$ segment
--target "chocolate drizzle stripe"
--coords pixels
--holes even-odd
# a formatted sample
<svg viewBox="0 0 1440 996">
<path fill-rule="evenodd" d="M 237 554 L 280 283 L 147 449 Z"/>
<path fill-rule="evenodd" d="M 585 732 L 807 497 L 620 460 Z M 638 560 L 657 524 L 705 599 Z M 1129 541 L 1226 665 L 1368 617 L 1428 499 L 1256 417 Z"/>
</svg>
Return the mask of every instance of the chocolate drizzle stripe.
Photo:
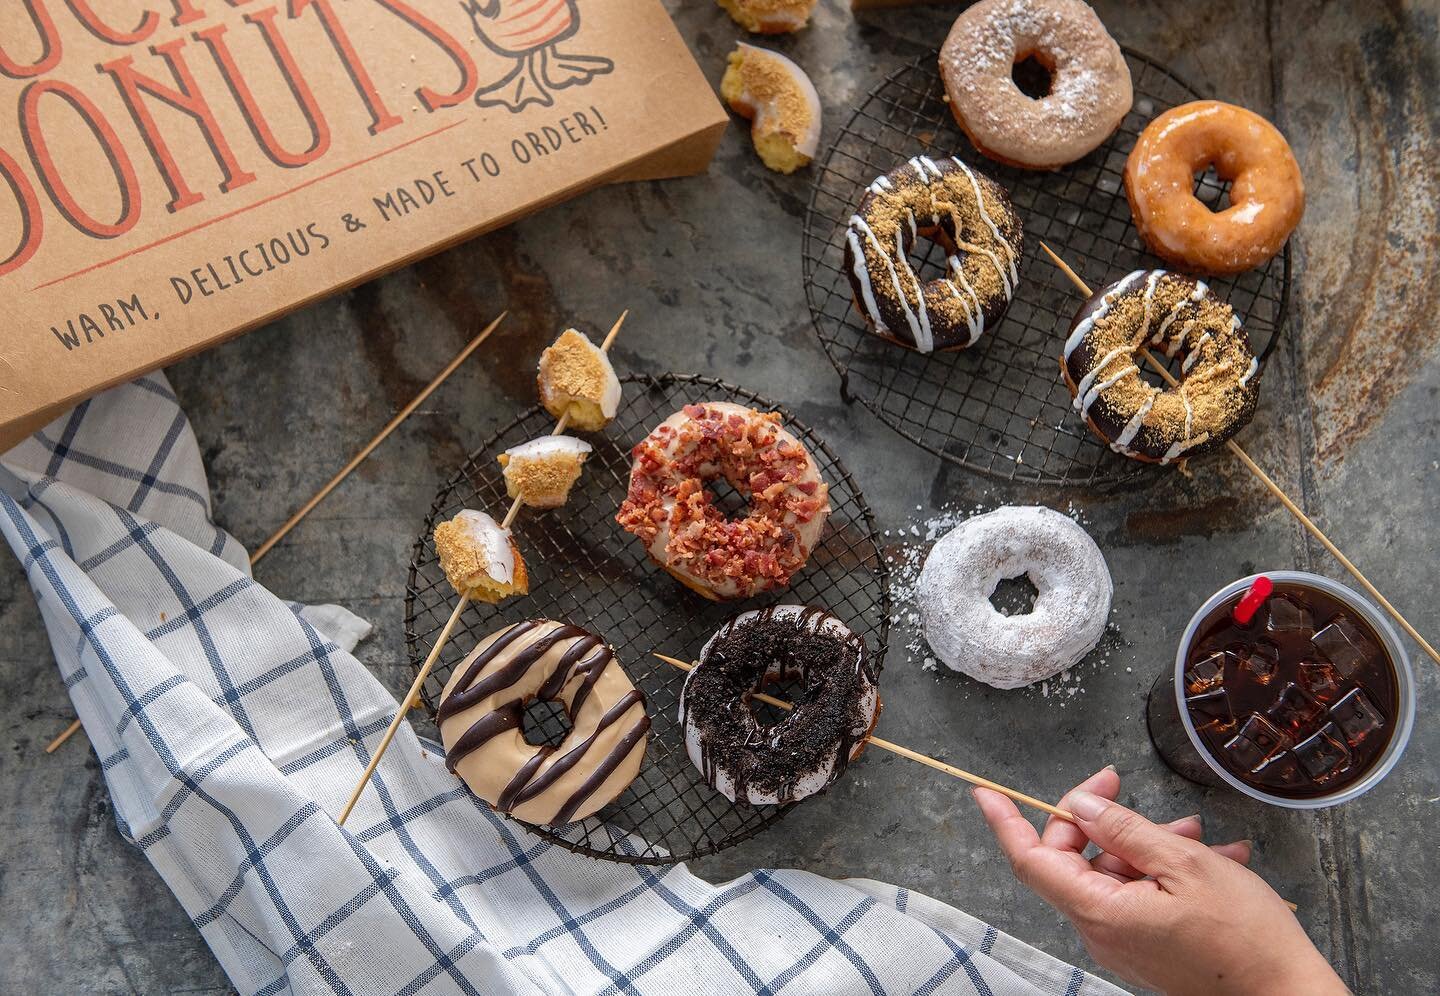
<svg viewBox="0 0 1440 996">
<path fill-rule="evenodd" d="M 447 699 L 442 703 L 438 715 L 440 721 L 476 705 L 492 694 L 514 685 L 542 658 L 557 644 L 565 640 L 588 636 L 585 631 L 571 625 L 560 625 L 520 651 L 510 660 L 489 674 L 485 674 L 466 689 L 466 679 L 458 684 Z M 477 659 L 465 676 L 467 680 L 483 672 L 486 666 L 498 657 L 503 647 L 492 646 Z"/>
<path fill-rule="evenodd" d="M 632 689 L 620 698 L 604 715 L 597 724 L 595 729 L 584 741 L 572 748 L 550 765 L 543 774 L 517 789 L 513 799 L 513 805 L 519 805 L 539 796 L 567 773 L 586 756 L 602 732 L 615 723 L 633 706 L 639 704 L 643 710 L 644 696 L 638 690 Z M 505 791 L 510 793 L 510 785 Z"/>
<path fill-rule="evenodd" d="M 555 823 L 562 824 L 570 822 L 578 808 L 601 786 L 630 753 L 650 729 L 651 721 L 648 715 L 642 715 L 640 719 L 617 744 L 615 748 L 587 778 L 556 815 Z"/>
<path fill-rule="evenodd" d="M 477 651 L 472 658 L 469 666 L 462 677 L 453 687 L 452 695 L 442 701 L 437 711 L 437 725 L 443 722 L 451 716 L 463 710 L 465 706 L 453 704 L 455 694 L 470 686 L 489 664 L 507 647 L 516 640 L 539 625 L 537 621 L 526 621 L 516 624 L 498 636 L 491 644 L 482 651 Z"/>
<path fill-rule="evenodd" d="M 524 711 L 519 701 L 503 705 L 483 716 L 468 728 L 446 754 L 446 766 L 453 774 L 459 761 L 499 734 L 521 727 Z"/>
</svg>

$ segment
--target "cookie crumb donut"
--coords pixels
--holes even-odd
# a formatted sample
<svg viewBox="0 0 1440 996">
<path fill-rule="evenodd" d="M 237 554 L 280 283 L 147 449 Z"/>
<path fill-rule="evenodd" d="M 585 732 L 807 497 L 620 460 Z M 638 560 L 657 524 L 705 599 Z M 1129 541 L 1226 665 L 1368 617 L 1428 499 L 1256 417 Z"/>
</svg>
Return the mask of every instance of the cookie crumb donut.
<svg viewBox="0 0 1440 996">
<path fill-rule="evenodd" d="M 487 513 L 464 508 L 450 520 L 439 523 L 435 528 L 433 538 L 442 569 L 457 593 L 477 601 L 496 603 L 508 597 L 528 593 L 528 576 L 523 558 L 509 530 L 503 528 Z"/>
<path fill-rule="evenodd" d="M 1113 584 L 1102 553 L 1085 530 L 1068 517 L 1047 507 L 1008 506 L 967 520 L 938 540 L 921 569 L 917 590 L 925 640 L 946 666 L 1000 689 L 1012 689 L 1049 678 L 1075 665 L 1098 644 L 1109 618 Z M 1027 575 L 1037 592 L 1031 612 L 1006 617 L 989 600 L 1001 580 Z"/>
<path fill-rule="evenodd" d="M 752 120 L 751 136 L 754 146 L 763 163 L 770 169 L 783 174 L 792 173 L 812 161 L 818 148 L 821 125 L 821 107 L 818 95 L 808 76 L 792 61 L 780 54 L 740 42 L 729 57 L 728 66 L 721 83 L 721 94 L 733 112 Z"/>
<path fill-rule="evenodd" d="M 1083 158 L 1104 142 L 1120 124 L 1133 104 L 1132 80 L 1124 55 L 1090 6 L 1080 0 L 982 0 L 959 14 L 941 50 L 939 64 L 951 110 L 961 129 L 980 153 L 1007 165 L 1036 170 L 1055 169 Z M 1051 76 L 1049 92 L 1036 100 L 1020 90 L 1011 75 L 1015 65 L 1028 59 L 1038 62 Z"/>
<path fill-rule="evenodd" d="M 1062 372 L 1073 399 L 1073 406 L 1097 436 L 1117 452 L 1136 460 L 1164 463 L 1216 450 L 1249 422 L 1257 406 L 1259 364 L 1231 307 L 1217 298 L 1203 281 L 1167 270 L 1139 270 L 1101 290 L 1083 305 L 1073 320 L 1061 361 Z M 1183 361 L 1177 387 L 1161 387 L 1140 376 L 1140 348 L 1155 347 Z"/>
<path fill-rule="evenodd" d="M 731 801 L 744 801 L 756 806 L 794 803 L 829 787 L 861 752 L 879 716 L 878 671 L 860 637 L 824 609 L 797 605 L 783 605 L 742 613 L 724 624 L 706 644 L 681 690 L 679 713 L 689 758 L 709 784 Z M 773 726 L 761 726 L 750 707 L 751 695 L 769 683 L 798 678 L 794 709 Z"/>
<path fill-rule="evenodd" d="M 1016 291 L 1023 245 L 1022 225 L 1004 188 L 956 158 L 934 160 L 920 155 L 871 183 L 847 226 L 844 264 L 856 305 L 876 335 L 922 353 L 962 349 L 971 345 L 1002 317 Z M 910 250 L 921 235 L 940 243 L 947 253 L 946 275 L 922 283 L 908 259 Z"/>
<path fill-rule="evenodd" d="M 818 0 L 717 0 L 718 4 L 743 28 L 751 33 L 770 34 L 792 33 L 799 30 L 805 26 Z"/>
<path fill-rule="evenodd" d="M 437 716 L 447 767 L 496 810 L 534 824 L 562 825 L 592 815 L 623 792 L 638 774 L 646 749 L 650 724 L 644 695 L 636 689 L 604 641 L 581 628 L 547 619 L 517 623 L 487 637 L 458 665 L 444 688 Z M 571 727 L 557 746 L 535 746 L 526 741 L 522 728 L 526 707 L 535 699 L 562 704 Z"/>
<path fill-rule="evenodd" d="M 643 542 L 651 558 L 689 588 L 712 600 L 743 598 L 787 585 L 792 575 L 804 565 L 819 538 L 830 509 L 828 489 L 806 447 L 782 426 L 778 413 L 762 413 L 728 401 L 688 405 L 665 420 L 635 446 L 628 493 L 617 514 L 616 522 Z M 717 505 L 707 482 L 723 478 L 749 504 L 746 515 L 730 519 Z"/>
<path fill-rule="evenodd" d="M 543 351 L 539 363 L 537 384 L 542 405 L 557 420 L 568 413 L 570 427 L 584 431 L 599 431 L 615 417 L 621 396 L 621 386 L 607 353 L 576 329 L 566 329 L 554 343 Z"/>
<path fill-rule="evenodd" d="M 1277 254 L 1301 219 L 1304 209 L 1304 188 L 1299 166 L 1285 138 L 1269 121 L 1247 109 L 1217 101 L 1196 101 L 1173 108 L 1156 117 L 1141 133 L 1125 164 L 1124 183 L 1136 227 L 1149 249 L 1170 264 L 1194 272 L 1217 275 L 1235 274 L 1260 266 Z M 1195 196 L 1195 178 L 1211 166 L 1221 180 L 1230 182 L 1229 207 L 1216 212 Z"/>
<path fill-rule="evenodd" d="M 591 443 L 566 435 L 547 435 L 508 449 L 497 458 L 502 469 L 508 496 L 531 508 L 548 509 L 562 507 L 567 500 L 570 490 L 581 474 L 583 464 L 592 451 Z"/>
</svg>

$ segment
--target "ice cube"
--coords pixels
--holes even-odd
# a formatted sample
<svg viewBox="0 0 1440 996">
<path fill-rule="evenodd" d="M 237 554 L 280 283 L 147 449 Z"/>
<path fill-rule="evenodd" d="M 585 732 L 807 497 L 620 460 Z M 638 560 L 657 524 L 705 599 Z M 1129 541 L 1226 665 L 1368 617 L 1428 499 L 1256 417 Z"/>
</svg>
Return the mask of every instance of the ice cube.
<svg viewBox="0 0 1440 996">
<path fill-rule="evenodd" d="M 1299 665 L 1299 683 L 1312 696 L 1322 702 L 1334 702 L 1339 696 L 1344 682 L 1334 665 L 1326 661 L 1306 661 Z"/>
<path fill-rule="evenodd" d="M 1236 736 L 1225 744 L 1224 748 L 1231 760 L 1244 771 L 1256 772 L 1277 755 L 1284 752 L 1292 742 L 1289 736 L 1276 728 L 1267 720 L 1258 714 L 1251 714 L 1241 726 Z"/>
<path fill-rule="evenodd" d="M 1309 695 L 1294 682 L 1286 684 L 1266 714 L 1275 725 L 1286 730 L 1294 739 L 1306 736 L 1315 730 L 1326 711 L 1324 704 Z"/>
<path fill-rule="evenodd" d="M 1294 752 L 1301 767 L 1315 783 L 1324 784 L 1345 773 L 1350 768 L 1351 756 L 1342 731 L 1333 723 L 1327 723 L 1315 734 L 1295 747 Z"/>
<path fill-rule="evenodd" d="M 1185 671 L 1184 678 L 1187 694 L 1192 696 L 1215 690 L 1221 687 L 1223 683 L 1226 663 L 1233 655 L 1225 651 L 1218 651 L 1198 661 Z"/>
<path fill-rule="evenodd" d="M 1223 688 L 1186 697 L 1186 704 L 1197 729 L 1213 729 L 1220 732 L 1226 732 L 1234 727 L 1235 721 L 1227 695 Z"/>
<path fill-rule="evenodd" d="M 1293 752 L 1287 751 L 1274 755 L 1252 774 L 1269 785 L 1290 788 L 1297 788 L 1309 781 L 1301 771 Z"/>
<path fill-rule="evenodd" d="M 1376 655 L 1377 650 L 1356 623 L 1344 614 L 1340 614 L 1312 637 L 1312 642 L 1328 660 L 1332 662 L 1343 677 L 1352 678 L 1370 660 Z"/>
<path fill-rule="evenodd" d="M 1268 610 L 1266 629 L 1273 633 L 1287 633 L 1301 631 L 1313 632 L 1313 621 L 1309 609 L 1283 594 L 1270 598 L 1267 604 Z"/>
<path fill-rule="evenodd" d="M 1275 644 L 1262 640 L 1253 645 L 1241 648 L 1238 654 L 1239 668 L 1239 675 L 1263 685 L 1270 682 L 1278 670 L 1280 653 L 1278 648 Z"/>
<path fill-rule="evenodd" d="M 1384 728 L 1386 720 L 1363 689 L 1356 688 L 1339 700 L 1330 710 L 1331 718 L 1343 733 L 1349 747 L 1356 747 L 1370 735 Z"/>
</svg>

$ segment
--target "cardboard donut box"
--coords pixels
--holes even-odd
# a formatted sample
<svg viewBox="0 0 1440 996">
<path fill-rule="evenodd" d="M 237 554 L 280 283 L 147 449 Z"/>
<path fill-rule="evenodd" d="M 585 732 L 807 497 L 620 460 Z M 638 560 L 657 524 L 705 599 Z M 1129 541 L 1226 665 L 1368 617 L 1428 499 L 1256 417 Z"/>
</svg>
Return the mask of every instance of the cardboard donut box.
<svg viewBox="0 0 1440 996">
<path fill-rule="evenodd" d="M 160 0 L 115 4 L 70 0 L 24 0 L 0 7 L 0 298 L 7 310 L 0 331 L 0 452 L 85 397 L 231 337 L 301 305 L 605 183 L 693 174 L 707 168 L 726 125 L 726 115 L 658 0 Z"/>
</svg>

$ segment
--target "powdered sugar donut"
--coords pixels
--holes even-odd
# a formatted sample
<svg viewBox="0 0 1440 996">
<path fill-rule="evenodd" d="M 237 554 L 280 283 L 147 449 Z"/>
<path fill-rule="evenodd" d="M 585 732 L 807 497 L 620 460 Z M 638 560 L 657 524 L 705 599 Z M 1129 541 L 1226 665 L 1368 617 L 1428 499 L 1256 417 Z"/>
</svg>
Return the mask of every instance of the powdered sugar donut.
<svg viewBox="0 0 1440 996">
<path fill-rule="evenodd" d="M 1000 689 L 1011 689 L 1048 678 L 1074 665 L 1097 645 L 1108 620 L 1113 586 L 1103 555 L 1089 535 L 1070 518 L 1046 507 L 1009 506 L 969 519 L 940 539 L 926 559 L 917 584 L 924 634 L 929 646 L 947 666 Z M 1030 613 L 1005 617 L 989 600 L 1001 580 L 1027 575 L 1038 591 Z"/>
<path fill-rule="evenodd" d="M 939 63 L 950 107 L 960 127 L 979 151 L 1003 163 L 1030 169 L 1054 169 L 1086 156 L 1113 133 L 1133 104 L 1132 80 L 1123 54 L 1089 5 L 1081 0 L 981 0 L 959 15 L 942 48 Z M 1011 75 L 1014 65 L 1032 57 L 1051 73 L 1050 92 L 1035 100 L 1019 89 Z"/>
</svg>

